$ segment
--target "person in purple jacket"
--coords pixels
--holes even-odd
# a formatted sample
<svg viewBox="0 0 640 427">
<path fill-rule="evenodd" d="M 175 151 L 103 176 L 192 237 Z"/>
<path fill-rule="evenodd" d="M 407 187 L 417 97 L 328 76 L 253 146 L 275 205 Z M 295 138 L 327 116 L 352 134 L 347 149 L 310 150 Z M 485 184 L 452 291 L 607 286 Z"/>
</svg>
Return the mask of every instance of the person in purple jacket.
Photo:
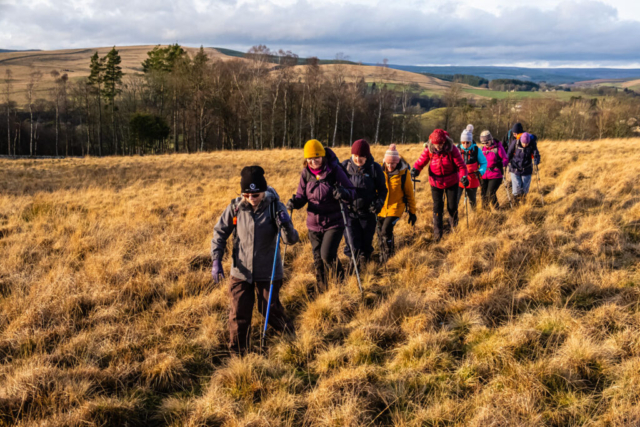
<svg viewBox="0 0 640 427">
<path fill-rule="evenodd" d="M 310 140 L 305 144 L 304 151 L 305 160 L 296 194 L 288 201 L 287 206 L 288 210 L 299 209 L 307 205 L 307 224 L 309 237 L 312 247 L 314 259 L 314 266 L 317 284 L 316 288 L 317 292 L 324 292 L 327 288 L 327 277 L 330 272 L 334 272 L 340 281 L 344 279 L 344 270 L 338 258 L 338 250 L 345 228 L 340 206 L 341 202 L 350 203 L 355 197 L 355 189 L 339 162 L 338 158 L 332 150 L 324 147 L 318 140 Z"/>
<path fill-rule="evenodd" d="M 483 209 L 488 210 L 490 204 L 497 210 L 499 206 L 497 196 L 497 192 L 504 178 L 504 170 L 509 162 L 508 156 L 501 143 L 492 137 L 490 131 L 486 130 L 481 133 L 480 142 L 482 146 L 482 150 L 487 162 L 486 172 L 482 175 L 481 192 L 482 203 Z"/>
</svg>

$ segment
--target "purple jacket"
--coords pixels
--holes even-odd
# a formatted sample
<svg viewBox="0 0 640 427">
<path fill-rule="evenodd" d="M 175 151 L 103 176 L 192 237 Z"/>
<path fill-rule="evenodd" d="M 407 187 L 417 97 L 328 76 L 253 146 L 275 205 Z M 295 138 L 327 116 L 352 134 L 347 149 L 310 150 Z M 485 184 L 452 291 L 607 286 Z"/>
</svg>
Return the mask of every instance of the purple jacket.
<svg viewBox="0 0 640 427">
<path fill-rule="evenodd" d="M 485 174 L 481 177 L 484 179 L 503 179 L 503 173 L 504 169 L 509 163 L 508 157 L 501 143 L 494 139 L 491 145 L 486 145 L 482 147 L 482 151 L 486 158 L 487 162 L 487 168 Z"/>
<path fill-rule="evenodd" d="M 342 216 L 339 203 L 333 196 L 334 185 L 338 185 L 347 189 L 349 194 L 349 202 L 355 198 L 355 190 L 351 182 L 340 165 L 335 153 L 330 148 L 325 148 L 327 164 L 324 171 L 316 177 L 305 167 L 302 172 L 295 198 L 295 203 L 297 210 L 307 204 L 307 226 L 310 232 L 323 232 L 329 229 L 343 227 L 345 226 Z"/>
</svg>

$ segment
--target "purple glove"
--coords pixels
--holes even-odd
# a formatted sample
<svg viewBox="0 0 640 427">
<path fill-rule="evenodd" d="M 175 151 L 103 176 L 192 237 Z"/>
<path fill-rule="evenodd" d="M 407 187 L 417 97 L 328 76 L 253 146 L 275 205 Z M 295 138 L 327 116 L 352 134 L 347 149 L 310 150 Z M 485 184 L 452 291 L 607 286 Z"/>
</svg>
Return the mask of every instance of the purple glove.
<svg viewBox="0 0 640 427">
<path fill-rule="evenodd" d="M 280 228 L 287 224 L 291 222 L 291 218 L 287 212 L 283 210 L 284 211 L 279 211 L 276 215 L 276 222 L 277 224 Z"/>
<path fill-rule="evenodd" d="M 223 269 L 221 263 L 219 259 L 214 259 L 213 261 L 212 270 L 212 274 L 213 280 L 215 284 L 219 284 L 220 278 L 224 279 L 225 277 Z"/>
</svg>

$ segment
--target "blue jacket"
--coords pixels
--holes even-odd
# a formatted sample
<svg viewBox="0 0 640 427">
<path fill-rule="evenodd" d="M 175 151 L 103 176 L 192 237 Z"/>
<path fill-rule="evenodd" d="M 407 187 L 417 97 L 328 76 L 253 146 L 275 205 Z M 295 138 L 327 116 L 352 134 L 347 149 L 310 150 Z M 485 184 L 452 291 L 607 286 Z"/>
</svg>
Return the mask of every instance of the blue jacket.
<svg viewBox="0 0 640 427">
<path fill-rule="evenodd" d="M 507 155 L 509 159 L 509 163 L 510 171 L 515 174 L 521 176 L 525 176 L 532 175 L 533 171 L 533 164 L 538 165 L 540 162 L 540 154 L 537 148 L 537 138 L 532 135 L 532 139 L 529 145 L 525 148 L 520 142 L 520 140 L 514 140 L 510 145 Z"/>
</svg>

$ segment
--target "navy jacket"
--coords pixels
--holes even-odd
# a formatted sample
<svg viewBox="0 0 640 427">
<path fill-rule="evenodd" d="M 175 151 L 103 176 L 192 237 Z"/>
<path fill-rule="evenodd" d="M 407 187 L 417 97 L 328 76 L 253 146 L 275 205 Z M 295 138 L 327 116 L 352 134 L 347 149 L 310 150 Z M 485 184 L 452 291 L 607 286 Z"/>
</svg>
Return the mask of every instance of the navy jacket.
<svg viewBox="0 0 640 427">
<path fill-rule="evenodd" d="M 533 164 L 538 165 L 540 162 L 540 154 L 537 148 L 537 139 L 534 135 L 529 145 L 525 147 L 517 140 L 512 141 L 509 147 L 508 154 L 510 171 L 515 174 L 521 176 L 525 176 L 532 175 L 533 171 Z"/>
<path fill-rule="evenodd" d="M 351 210 L 352 216 L 363 217 L 371 215 L 370 207 L 374 206 L 381 209 L 385 202 L 387 194 L 386 179 L 381 166 L 377 163 L 375 163 L 373 158 L 370 154 L 365 163 L 362 167 L 357 166 L 351 158 L 344 161 L 342 165 L 354 187 L 356 192 L 356 196 L 351 205 Z"/>
</svg>

